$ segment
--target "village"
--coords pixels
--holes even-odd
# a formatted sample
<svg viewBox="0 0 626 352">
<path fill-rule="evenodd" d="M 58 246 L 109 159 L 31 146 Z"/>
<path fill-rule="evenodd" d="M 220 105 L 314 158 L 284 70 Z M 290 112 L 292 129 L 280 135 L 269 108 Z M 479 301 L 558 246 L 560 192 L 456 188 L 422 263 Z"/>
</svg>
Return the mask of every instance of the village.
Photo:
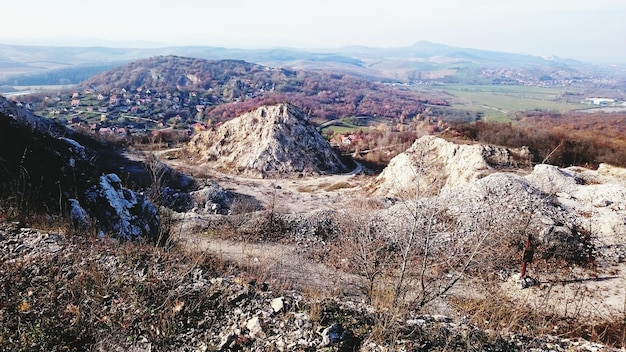
<svg viewBox="0 0 626 352">
<path fill-rule="evenodd" d="M 217 104 L 219 99 L 208 92 L 202 94 L 194 92 L 171 90 L 157 91 L 153 89 L 138 88 L 132 92 L 123 88 L 102 92 L 94 88 L 88 88 L 81 91 L 59 92 L 54 95 L 35 94 L 28 96 L 19 96 L 11 97 L 18 105 L 37 114 L 54 120 L 73 129 L 84 131 L 103 137 L 147 137 L 162 134 L 169 131 L 188 136 L 195 132 L 205 130 L 212 122 L 207 116 L 205 107 Z"/>
</svg>

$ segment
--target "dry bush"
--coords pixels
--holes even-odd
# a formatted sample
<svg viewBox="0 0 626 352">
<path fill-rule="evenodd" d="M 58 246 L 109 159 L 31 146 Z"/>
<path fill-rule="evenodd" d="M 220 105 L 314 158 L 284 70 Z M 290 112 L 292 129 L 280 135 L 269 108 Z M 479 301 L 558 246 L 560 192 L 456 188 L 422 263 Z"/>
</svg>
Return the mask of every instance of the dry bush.
<svg viewBox="0 0 626 352">
<path fill-rule="evenodd" d="M 237 195 L 233 200 L 229 213 L 231 215 L 238 215 L 247 214 L 255 212 L 262 210 L 262 207 L 259 201 L 252 197 L 243 195 Z"/>
<path fill-rule="evenodd" d="M 381 213 L 364 207 L 360 210 L 344 216 L 336 249 L 332 256 L 346 258 L 335 262 L 345 270 L 359 275 L 362 279 L 360 287 L 368 303 L 372 305 L 376 311 L 372 328 L 372 340 L 379 342 L 391 343 L 401 337 L 399 321 L 403 321 L 413 311 L 420 311 L 441 298 L 452 294 L 454 289 L 460 282 L 479 262 L 479 255 L 485 249 L 484 244 L 490 233 L 477 231 L 473 236 L 460 235 L 453 219 L 442 205 L 406 201 L 399 204 L 403 211 L 389 216 L 394 219 L 381 219 Z M 391 226 L 389 222 L 401 222 L 401 226 Z"/>
<path fill-rule="evenodd" d="M 168 173 L 168 169 L 166 165 L 160 161 L 158 157 L 153 153 L 149 153 L 144 156 L 144 164 L 149 176 L 150 184 L 148 195 L 149 199 L 156 204 L 162 204 L 162 191 L 166 184 L 166 178 Z"/>
<path fill-rule="evenodd" d="M 575 165 L 590 167 L 596 167 L 601 163 L 607 163 L 618 166 L 626 166 L 626 155 L 624 147 L 626 142 L 623 137 L 626 119 L 622 116 L 615 116 L 607 115 L 595 116 L 585 114 L 581 116 L 574 115 L 552 116 L 528 116 L 516 124 L 492 123 L 480 122 L 455 124 L 446 134 L 490 144 L 500 145 L 512 148 L 528 146 L 534 157 L 533 162 L 546 162 L 563 167 Z M 605 128 L 610 123 L 615 124 L 615 129 Z"/>
<path fill-rule="evenodd" d="M 343 257 L 343 253 L 347 259 L 344 263 L 344 269 L 356 273 L 362 277 L 364 281 L 361 288 L 368 304 L 372 304 L 378 293 L 384 286 L 382 279 L 383 275 L 386 275 L 390 266 L 391 255 L 390 250 L 387 246 L 387 242 L 383 232 L 377 226 L 371 217 L 366 214 L 357 213 L 350 216 L 346 216 L 340 226 L 340 232 L 342 235 L 338 240 L 337 245 L 333 247 L 342 253 L 333 253 L 339 257 Z"/>
</svg>

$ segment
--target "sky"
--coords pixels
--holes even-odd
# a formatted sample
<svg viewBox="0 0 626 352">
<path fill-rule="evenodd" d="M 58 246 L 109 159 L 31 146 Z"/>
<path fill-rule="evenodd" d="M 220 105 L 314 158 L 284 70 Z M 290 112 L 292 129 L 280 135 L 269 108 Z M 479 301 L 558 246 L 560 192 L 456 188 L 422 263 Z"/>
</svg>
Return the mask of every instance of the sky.
<svg viewBox="0 0 626 352">
<path fill-rule="evenodd" d="M 111 0 L 103 1 L 67 0 L 8 0 L 11 4 L 4 4 L 0 24 L 0 43 L 15 44 L 135 46 L 193 45 L 235 48 L 264 48 L 285 47 L 309 49 L 328 49 L 354 45 L 377 47 L 404 47 L 422 40 L 454 46 L 542 56 L 556 56 L 603 64 L 626 64 L 626 0 L 387 0 L 149 0 Z"/>
</svg>

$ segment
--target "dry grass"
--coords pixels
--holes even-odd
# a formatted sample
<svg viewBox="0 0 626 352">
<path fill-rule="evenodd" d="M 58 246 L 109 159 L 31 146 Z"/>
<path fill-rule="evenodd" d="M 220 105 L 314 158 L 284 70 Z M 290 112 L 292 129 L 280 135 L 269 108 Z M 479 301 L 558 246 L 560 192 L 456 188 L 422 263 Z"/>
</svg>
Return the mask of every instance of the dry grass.
<svg viewBox="0 0 626 352">
<path fill-rule="evenodd" d="M 573 339 L 582 338 L 592 342 L 601 343 L 610 347 L 620 348 L 626 346 L 626 315 L 618 316 L 608 316 L 600 320 L 587 318 L 582 314 L 575 312 L 568 314 L 558 314 L 551 305 L 532 305 L 522 300 L 514 300 L 502 290 L 497 289 L 483 290 L 484 294 L 473 298 L 469 297 L 453 297 L 448 301 L 457 311 L 464 315 L 467 322 L 483 329 L 505 333 L 514 333 L 536 338 L 547 334 L 560 337 Z M 580 296 L 578 302 L 572 302 L 572 305 L 583 304 L 584 297 Z M 546 297 L 544 301 L 548 301 L 552 298 Z"/>
<path fill-rule="evenodd" d="M 142 243 L 120 243 L 76 236 L 61 236 L 62 249 L 55 252 L 48 252 L 44 249 L 41 253 L 7 258 L 11 254 L 3 253 L 3 264 L 0 270 L 0 281 L 2 285 L 0 312 L 0 348 L 4 350 L 80 351 L 111 346 L 122 346 L 148 336 L 155 346 L 175 345 L 176 336 L 189 324 L 199 323 L 207 309 L 214 309 L 215 302 L 199 299 L 210 294 L 207 287 L 197 288 L 190 284 L 195 280 L 214 275 L 221 265 L 212 258 L 199 253 L 190 253 L 175 247 L 164 248 Z"/>
</svg>

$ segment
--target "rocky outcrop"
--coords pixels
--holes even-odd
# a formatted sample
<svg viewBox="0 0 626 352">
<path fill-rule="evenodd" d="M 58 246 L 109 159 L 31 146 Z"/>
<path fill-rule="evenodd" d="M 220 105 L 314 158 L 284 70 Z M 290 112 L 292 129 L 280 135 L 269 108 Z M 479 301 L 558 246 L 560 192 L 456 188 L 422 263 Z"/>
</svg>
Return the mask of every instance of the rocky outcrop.
<svg viewBox="0 0 626 352">
<path fill-rule="evenodd" d="M 87 207 L 97 223 L 97 228 L 101 236 L 109 234 L 125 240 L 135 240 L 148 239 L 155 240 L 158 235 L 159 225 L 159 217 L 156 208 L 142 195 L 122 187 L 120 178 L 114 174 L 100 176 L 99 183 L 88 190 L 86 200 Z"/>
<path fill-rule="evenodd" d="M 347 168 L 327 142 L 312 125 L 303 111 L 289 103 L 270 106 L 264 106 L 231 120 L 214 130 L 201 133 L 195 136 L 187 146 L 187 151 L 200 161 L 213 163 L 214 167 L 230 173 L 262 177 L 287 176 L 296 174 L 321 174 L 346 172 Z"/>
<path fill-rule="evenodd" d="M 530 164 L 530 154 L 527 149 L 514 150 L 495 146 L 479 144 L 456 144 L 434 136 L 423 136 L 414 142 L 410 148 L 392 159 L 389 164 L 370 186 L 376 195 L 395 197 L 411 198 L 435 195 L 442 189 L 450 188 L 482 178 L 497 170 L 506 169 L 516 169 Z"/>
<path fill-rule="evenodd" d="M 523 150 L 514 150 L 479 144 L 469 145 L 455 144 L 436 137 L 428 136 L 418 139 L 410 149 L 396 157 L 371 185 L 375 195 L 400 198 L 400 203 L 383 211 L 381 217 L 389 231 L 405 231 L 412 222 L 416 213 L 431 211 L 447 216 L 455 238 L 470 238 L 478 235 L 479 229 L 496 235 L 495 240 L 505 239 L 520 243 L 525 241 L 520 231 L 532 234 L 544 257 L 554 257 L 583 265 L 590 260 L 596 263 L 620 263 L 626 260 L 626 221 L 626 170 L 603 164 L 596 171 L 578 167 L 562 168 L 545 164 L 536 165 L 533 169 L 519 169 L 520 165 L 526 166 L 528 153 Z"/>
<path fill-rule="evenodd" d="M 128 166 L 130 162 L 113 150 L 88 136 L 74 132 L 50 120 L 35 115 L 0 97 L 0 177 L 0 201 L 22 213 L 57 214 L 67 215 L 74 226 L 82 231 L 94 225 L 99 232 L 125 239 L 156 239 L 159 229 L 157 212 L 152 204 L 141 194 L 122 186 L 120 177 L 107 171 L 107 169 L 122 169 L 121 165 Z M 124 176 L 128 183 L 136 181 L 139 177 L 130 173 Z M 140 165 L 133 164 L 132 168 L 141 169 Z"/>
</svg>

